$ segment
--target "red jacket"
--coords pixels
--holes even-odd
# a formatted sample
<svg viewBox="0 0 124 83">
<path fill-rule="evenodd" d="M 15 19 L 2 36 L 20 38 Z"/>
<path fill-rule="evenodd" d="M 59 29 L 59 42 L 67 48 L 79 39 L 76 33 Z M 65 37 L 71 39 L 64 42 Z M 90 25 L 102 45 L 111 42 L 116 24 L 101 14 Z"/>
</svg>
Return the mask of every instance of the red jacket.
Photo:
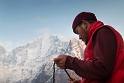
<svg viewBox="0 0 124 83">
<path fill-rule="evenodd" d="M 94 35 L 101 27 L 106 26 L 113 32 L 116 38 L 117 44 L 116 58 L 115 63 L 114 69 L 112 73 L 112 75 L 108 81 L 106 83 L 120 83 L 124 83 L 124 43 L 123 39 L 119 33 L 113 28 L 112 27 L 107 25 L 103 25 L 101 22 L 97 21 L 98 22 L 93 23 L 89 29 L 88 34 L 88 40 L 89 40 L 87 45 L 85 49 L 84 56 L 84 60 L 88 61 L 89 60 L 94 59 L 93 53 L 92 50 L 92 39 Z M 82 82 L 80 83 L 105 83 L 105 82 L 100 81 L 96 80 L 92 80 L 84 78 L 82 78 Z"/>
<path fill-rule="evenodd" d="M 91 25 L 88 32 L 88 43 L 85 49 L 84 58 L 84 60 L 81 60 L 75 57 L 67 56 L 65 66 L 66 69 L 70 69 L 75 71 L 75 73 L 81 77 L 82 77 L 82 82 L 80 83 L 123 83 L 124 73 L 124 55 L 123 51 L 124 49 L 124 45 L 123 40 L 119 33 L 112 28 L 111 26 L 105 25 L 101 22 L 99 21 L 97 21 L 92 24 Z"/>
</svg>

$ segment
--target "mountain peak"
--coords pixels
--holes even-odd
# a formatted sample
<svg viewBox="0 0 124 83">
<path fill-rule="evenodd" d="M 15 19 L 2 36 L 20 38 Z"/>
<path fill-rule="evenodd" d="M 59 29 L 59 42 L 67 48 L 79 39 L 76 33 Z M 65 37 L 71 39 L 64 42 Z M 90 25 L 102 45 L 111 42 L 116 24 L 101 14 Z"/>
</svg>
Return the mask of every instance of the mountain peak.
<svg viewBox="0 0 124 83">
<path fill-rule="evenodd" d="M 14 77 L 7 77 L 6 80 L 8 83 L 35 83 L 30 81 L 34 80 L 32 79 L 39 78 L 36 76 L 39 76 L 39 73 L 44 73 L 42 77 L 49 77 L 45 80 L 51 80 L 52 74 L 48 74 L 51 72 L 45 72 L 49 70 L 51 71 L 53 62 L 53 58 L 57 57 L 58 55 L 65 54 L 75 56 L 79 58 L 81 58 L 81 54 L 83 57 L 83 51 L 82 47 L 84 46 L 83 42 L 82 44 L 80 43 L 81 41 L 75 39 L 71 39 L 71 40 L 67 38 L 60 35 L 56 35 L 46 34 L 44 35 L 39 37 L 23 46 L 20 46 L 16 48 L 9 52 L 7 52 L 3 55 L 1 56 L 0 63 L 1 68 L 2 68 Z M 39 83 L 45 83 L 46 81 L 42 82 Z M 2 48 L 1 46 L 1 50 L 5 50 Z M 5 75 L 2 76 L 6 77 Z M 48 82 L 51 83 L 51 82 L 52 81 Z M 45 64 L 45 69 L 44 67 Z M 1 76 L 0 78 L 1 80 Z M 10 82 L 8 82 L 9 80 Z"/>
</svg>

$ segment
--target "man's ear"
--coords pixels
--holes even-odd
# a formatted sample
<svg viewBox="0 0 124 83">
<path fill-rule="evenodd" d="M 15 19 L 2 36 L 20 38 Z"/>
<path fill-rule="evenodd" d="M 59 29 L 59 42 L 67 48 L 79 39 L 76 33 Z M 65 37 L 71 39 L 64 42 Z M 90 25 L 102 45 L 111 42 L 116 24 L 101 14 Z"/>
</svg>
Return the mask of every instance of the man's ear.
<svg viewBox="0 0 124 83">
<path fill-rule="evenodd" d="M 82 20 L 82 23 L 85 29 L 87 29 L 88 22 L 84 20 Z"/>
<path fill-rule="evenodd" d="M 83 25 L 86 30 L 88 31 L 89 28 L 91 24 L 85 20 L 82 20 Z"/>
</svg>

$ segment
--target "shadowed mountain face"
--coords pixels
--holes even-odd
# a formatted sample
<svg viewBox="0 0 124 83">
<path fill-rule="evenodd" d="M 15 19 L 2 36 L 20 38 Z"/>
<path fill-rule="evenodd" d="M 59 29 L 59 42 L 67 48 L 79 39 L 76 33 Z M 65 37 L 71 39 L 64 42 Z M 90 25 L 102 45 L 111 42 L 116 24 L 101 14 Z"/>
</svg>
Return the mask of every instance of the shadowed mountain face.
<svg viewBox="0 0 124 83">
<path fill-rule="evenodd" d="M 9 52 L 7 52 L 3 49 L 5 48 L 0 49 L 0 71 L 1 75 L 0 79 L 0 83 L 52 83 L 53 79 L 53 59 L 59 55 L 64 54 L 72 56 L 75 56 L 79 58 L 82 58 L 83 54 L 83 51 L 85 47 L 85 44 L 79 40 L 73 39 L 66 41 L 62 40 L 64 39 L 59 36 L 53 35 L 45 35 L 38 38 L 31 42 L 26 44 L 25 46 L 21 46 L 16 48 Z M 64 70 L 62 70 L 55 66 L 55 79 L 56 83 L 67 83 L 68 77 Z M 69 73 L 74 76 L 75 75 L 73 71 L 70 71 L 68 70 Z"/>
</svg>

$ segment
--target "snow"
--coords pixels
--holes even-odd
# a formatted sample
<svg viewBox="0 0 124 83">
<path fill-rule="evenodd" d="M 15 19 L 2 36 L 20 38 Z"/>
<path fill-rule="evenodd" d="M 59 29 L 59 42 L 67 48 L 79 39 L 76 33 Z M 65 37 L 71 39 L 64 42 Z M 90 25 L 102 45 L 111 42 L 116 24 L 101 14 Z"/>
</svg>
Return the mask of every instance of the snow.
<svg viewBox="0 0 124 83">
<path fill-rule="evenodd" d="M 85 47 L 85 44 L 78 40 L 74 39 L 71 40 L 71 44 L 70 48 L 68 48 L 70 40 L 61 36 L 62 35 L 54 35 L 46 34 L 44 35 L 39 37 L 34 40 L 29 42 L 25 45 L 24 46 L 20 46 L 16 48 L 9 52 L 6 52 L 2 49 L 4 52 L 0 57 L 0 75 L 1 73 L 0 79 L 0 83 L 12 83 L 25 80 L 26 79 L 30 79 L 30 81 L 35 78 L 35 77 L 39 72 L 44 64 L 46 64 L 45 68 L 44 69 L 46 70 L 44 70 L 47 75 L 51 75 L 52 69 L 51 71 L 51 67 L 53 63 L 53 58 L 57 57 L 59 55 L 64 54 L 68 54 L 68 56 L 71 52 L 72 56 L 75 56 L 81 58 L 82 58 L 83 54 L 83 51 Z M 70 49 L 70 50 L 68 53 L 67 49 Z"/>
</svg>

